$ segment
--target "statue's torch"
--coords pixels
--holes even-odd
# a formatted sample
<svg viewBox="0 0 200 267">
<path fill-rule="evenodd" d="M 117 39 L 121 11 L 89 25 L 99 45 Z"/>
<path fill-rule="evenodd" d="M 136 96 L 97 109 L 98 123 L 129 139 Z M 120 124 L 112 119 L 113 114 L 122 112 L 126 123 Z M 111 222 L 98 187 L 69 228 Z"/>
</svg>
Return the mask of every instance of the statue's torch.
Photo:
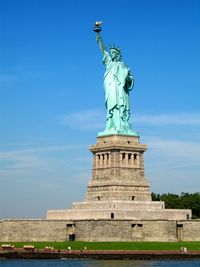
<svg viewBox="0 0 200 267">
<path fill-rule="evenodd" d="M 93 29 L 93 31 L 97 33 L 101 32 L 101 26 L 102 22 L 100 21 L 96 21 L 95 25 Z"/>
</svg>

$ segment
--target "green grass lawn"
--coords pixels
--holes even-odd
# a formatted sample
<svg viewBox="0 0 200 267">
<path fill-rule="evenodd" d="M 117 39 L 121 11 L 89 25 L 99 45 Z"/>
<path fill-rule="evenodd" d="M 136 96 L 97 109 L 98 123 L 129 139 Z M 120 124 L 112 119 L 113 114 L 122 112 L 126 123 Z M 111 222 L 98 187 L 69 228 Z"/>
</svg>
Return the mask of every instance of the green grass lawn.
<svg viewBox="0 0 200 267">
<path fill-rule="evenodd" d="M 200 250 L 200 241 L 194 242 L 84 242 L 76 241 L 74 242 L 0 242 L 0 245 L 6 243 L 15 245 L 15 247 L 19 248 L 24 246 L 25 245 L 30 244 L 35 246 L 35 248 L 42 249 L 40 248 L 45 248 L 45 246 L 53 246 L 55 250 L 56 249 L 63 249 L 61 250 L 67 249 L 69 245 L 70 246 L 72 250 L 79 250 L 84 248 L 85 246 L 89 250 L 180 250 L 181 246 L 187 247 L 188 250 Z"/>
</svg>

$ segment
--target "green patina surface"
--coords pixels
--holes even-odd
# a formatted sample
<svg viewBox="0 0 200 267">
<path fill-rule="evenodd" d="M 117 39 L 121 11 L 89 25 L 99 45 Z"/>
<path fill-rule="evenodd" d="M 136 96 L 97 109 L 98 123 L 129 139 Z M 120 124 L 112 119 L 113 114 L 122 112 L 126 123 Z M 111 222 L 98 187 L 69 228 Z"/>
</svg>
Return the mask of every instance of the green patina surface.
<svg viewBox="0 0 200 267">
<path fill-rule="evenodd" d="M 105 66 L 104 82 L 105 102 L 106 109 L 107 113 L 106 118 L 106 129 L 102 132 L 98 133 L 98 136 L 102 136 L 114 134 L 122 134 L 127 135 L 138 136 L 138 133 L 132 129 L 130 115 L 130 104 L 129 93 L 132 89 L 134 85 L 134 81 L 133 76 L 129 67 L 123 62 L 120 49 L 113 45 L 107 52 L 107 50 L 99 33 L 101 31 L 96 29 L 96 39 L 101 51 L 103 55 L 103 62 Z"/>
</svg>

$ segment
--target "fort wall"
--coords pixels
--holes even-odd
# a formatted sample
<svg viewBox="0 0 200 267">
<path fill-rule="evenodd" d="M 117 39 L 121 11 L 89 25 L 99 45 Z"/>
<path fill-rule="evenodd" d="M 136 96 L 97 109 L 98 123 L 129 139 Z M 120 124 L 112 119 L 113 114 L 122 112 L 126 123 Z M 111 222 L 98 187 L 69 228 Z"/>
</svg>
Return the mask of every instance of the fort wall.
<svg viewBox="0 0 200 267">
<path fill-rule="evenodd" d="M 0 242 L 36 242 L 53 241 L 62 242 L 70 240 L 73 235 L 75 241 L 168 241 L 172 242 L 181 241 L 200 241 L 200 220 L 138 220 L 76 220 L 72 221 L 62 220 L 42 220 L 38 219 L 22 220 L 9 220 L 0 220 Z"/>
</svg>

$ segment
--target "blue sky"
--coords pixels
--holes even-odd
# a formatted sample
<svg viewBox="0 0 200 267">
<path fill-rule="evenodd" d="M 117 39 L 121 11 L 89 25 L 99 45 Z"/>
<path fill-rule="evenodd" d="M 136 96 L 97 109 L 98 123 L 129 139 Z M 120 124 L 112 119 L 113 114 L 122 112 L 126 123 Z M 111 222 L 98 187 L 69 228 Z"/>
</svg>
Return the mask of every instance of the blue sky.
<svg viewBox="0 0 200 267">
<path fill-rule="evenodd" d="M 102 57 L 95 40 L 95 35 L 92 29 L 96 20 L 103 20 L 102 36 L 107 47 L 113 43 L 121 47 L 124 61 L 130 66 L 135 78 L 135 87 L 131 94 L 131 109 L 133 128 L 140 133 L 140 142 L 149 145 L 145 157 L 145 172 L 152 191 L 157 193 L 170 192 L 175 193 L 200 191 L 200 16 L 200 0 L 105 0 L 101 1 L 81 0 L 0 0 L 0 168 L 0 218 L 44 218 L 47 209 L 63 209 L 71 206 L 72 201 L 83 201 L 88 182 L 91 178 L 91 155 L 87 147 L 96 142 L 97 132 L 104 130 L 105 120 L 103 81 L 104 68 L 102 62 Z"/>
</svg>

